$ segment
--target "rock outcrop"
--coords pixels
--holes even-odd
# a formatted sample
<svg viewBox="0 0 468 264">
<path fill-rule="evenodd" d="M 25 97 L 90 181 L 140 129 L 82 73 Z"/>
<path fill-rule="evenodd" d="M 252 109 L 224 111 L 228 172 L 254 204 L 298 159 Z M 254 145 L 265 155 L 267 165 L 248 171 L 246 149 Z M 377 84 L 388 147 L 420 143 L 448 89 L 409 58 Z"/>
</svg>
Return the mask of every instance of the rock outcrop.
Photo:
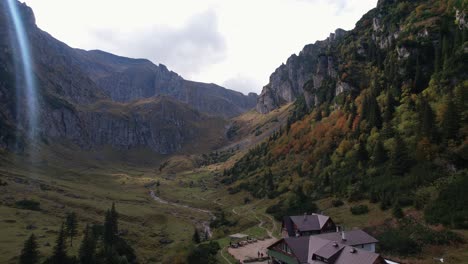
<svg viewBox="0 0 468 264">
<path fill-rule="evenodd" d="M 306 45 L 299 55 L 294 54 L 287 60 L 286 64 L 282 64 L 270 77 L 270 82 L 263 88 L 262 92 L 259 96 L 257 103 L 256 110 L 261 113 L 267 113 L 286 103 L 295 101 L 298 96 L 304 95 L 309 103 L 312 103 L 313 97 L 310 92 L 319 88 L 327 77 L 333 78 L 337 77 L 336 65 L 332 56 L 327 56 L 326 53 L 328 48 L 344 37 L 346 30 L 338 29 L 333 33 L 324 41 L 318 41 L 314 44 Z M 311 82 L 308 88 L 310 94 L 305 94 L 305 89 L 304 84 Z"/>
<path fill-rule="evenodd" d="M 161 95 L 166 95 L 188 104 L 199 111 L 214 115 L 220 115 L 228 118 L 236 116 L 254 107 L 257 99 L 256 94 L 246 96 L 239 92 L 229 90 L 217 85 L 190 81 L 184 79 L 176 73 L 169 70 L 164 64 L 156 65 L 149 61 L 144 59 L 132 59 L 118 56 L 98 50 L 90 51 L 74 50 L 76 59 L 79 63 L 80 68 L 95 82 L 100 90 L 114 101 L 121 102 L 129 102 L 140 99 Z"/>
</svg>

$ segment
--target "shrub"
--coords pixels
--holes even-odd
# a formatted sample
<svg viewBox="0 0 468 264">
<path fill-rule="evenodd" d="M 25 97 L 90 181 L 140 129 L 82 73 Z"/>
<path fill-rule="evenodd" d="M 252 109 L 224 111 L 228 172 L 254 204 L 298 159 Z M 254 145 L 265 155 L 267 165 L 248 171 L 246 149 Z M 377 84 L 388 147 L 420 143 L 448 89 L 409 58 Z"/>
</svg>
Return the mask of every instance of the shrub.
<svg viewBox="0 0 468 264">
<path fill-rule="evenodd" d="M 397 226 L 384 226 L 383 232 L 377 235 L 381 251 L 388 253 L 402 256 L 406 256 L 420 253 L 423 247 L 429 245 L 451 245 L 459 243 L 463 243 L 463 239 L 455 233 L 449 230 L 445 230 L 437 231 L 432 229 L 427 226 L 420 223 L 409 217 L 399 220 Z"/>
<path fill-rule="evenodd" d="M 392 213 L 394 217 L 399 219 L 402 218 L 403 218 L 404 214 L 402 209 L 397 203 L 393 208 Z"/>
<path fill-rule="evenodd" d="M 23 199 L 25 200 L 18 201 L 15 203 L 15 207 L 21 209 L 37 211 L 41 210 L 40 207 L 40 203 L 36 201 L 30 200 L 29 200 Z"/>
<path fill-rule="evenodd" d="M 338 199 L 339 200 L 332 200 L 332 206 L 337 207 L 339 207 L 345 204 L 344 203 L 343 201 Z"/>
<path fill-rule="evenodd" d="M 358 206 L 354 206 L 350 208 L 351 213 L 354 215 L 358 215 L 367 214 L 369 211 L 369 209 L 367 205 L 356 205 Z"/>
<path fill-rule="evenodd" d="M 191 251 L 187 259 L 187 263 L 192 264 L 211 264 L 218 263 L 216 256 L 217 253 L 220 249 L 220 245 L 216 242 L 212 241 L 206 244 L 201 244 Z"/>
<path fill-rule="evenodd" d="M 425 218 L 428 223 L 435 224 L 439 223 L 456 228 L 468 228 L 468 210 L 466 206 L 468 203 L 468 195 L 466 195 L 466 190 L 468 190 L 468 175 L 464 172 L 450 184 L 441 190 L 437 200 L 436 200 L 427 206 L 424 212 Z"/>
<path fill-rule="evenodd" d="M 421 247 L 413 240 L 410 237 L 406 232 L 396 229 L 389 229 L 384 232 L 378 237 L 381 250 L 384 252 L 396 254 L 404 256 L 415 254 L 421 252 Z"/>
</svg>

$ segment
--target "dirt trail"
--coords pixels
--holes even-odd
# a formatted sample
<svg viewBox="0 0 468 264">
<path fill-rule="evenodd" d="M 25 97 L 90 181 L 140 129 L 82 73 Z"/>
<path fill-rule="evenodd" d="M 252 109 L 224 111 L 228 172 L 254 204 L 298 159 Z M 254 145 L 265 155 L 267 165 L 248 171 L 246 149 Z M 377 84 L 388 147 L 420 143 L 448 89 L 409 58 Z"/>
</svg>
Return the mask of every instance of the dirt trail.
<svg viewBox="0 0 468 264">
<path fill-rule="evenodd" d="M 208 214 L 210 217 L 211 221 L 215 220 L 216 216 L 210 211 L 205 209 L 202 209 L 183 204 L 167 201 L 159 197 L 155 194 L 154 190 L 150 190 L 150 195 L 152 199 L 162 204 L 166 204 L 177 207 L 183 208 L 194 211 Z M 203 221 L 201 223 L 203 227 L 205 235 L 206 234 L 208 234 L 208 237 L 212 238 L 212 232 L 210 226 L 210 221 Z"/>
</svg>

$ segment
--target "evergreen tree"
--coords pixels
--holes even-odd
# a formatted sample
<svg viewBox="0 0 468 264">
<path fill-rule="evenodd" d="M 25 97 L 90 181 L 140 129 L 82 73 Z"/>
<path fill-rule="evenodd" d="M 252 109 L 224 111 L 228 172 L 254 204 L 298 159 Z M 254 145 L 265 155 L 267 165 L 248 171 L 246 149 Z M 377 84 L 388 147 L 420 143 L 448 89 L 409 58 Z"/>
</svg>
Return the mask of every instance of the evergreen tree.
<svg viewBox="0 0 468 264">
<path fill-rule="evenodd" d="M 24 246 L 21 253 L 19 263 L 22 264 L 35 264 L 39 262 L 39 257 L 38 246 L 34 234 L 30 234 L 32 235 L 25 241 Z"/>
<path fill-rule="evenodd" d="M 317 122 L 322 120 L 322 113 L 321 109 L 317 109 L 317 111 L 315 117 L 315 121 L 317 121 Z"/>
<path fill-rule="evenodd" d="M 434 48 L 434 72 L 437 73 L 440 71 L 441 60 L 440 58 L 441 56 L 440 47 L 436 45 Z"/>
<path fill-rule="evenodd" d="M 389 166 L 389 171 L 390 175 L 401 176 L 405 174 L 407 172 L 411 165 L 411 160 L 408 154 L 408 151 L 404 142 L 399 135 L 396 138 L 395 147 L 394 151 L 391 156 Z"/>
<path fill-rule="evenodd" d="M 96 263 L 96 239 L 92 231 L 87 224 L 85 231 L 84 232 L 84 237 L 81 244 L 79 251 L 79 260 L 81 264 L 92 264 Z"/>
<path fill-rule="evenodd" d="M 112 215 L 110 210 L 107 210 L 105 215 L 104 226 L 103 242 L 106 247 L 110 247 L 114 244 L 115 240 L 115 235 L 113 225 Z"/>
<path fill-rule="evenodd" d="M 363 119 L 367 120 L 368 123 L 370 128 L 375 127 L 376 127 L 380 128 L 382 124 L 381 114 L 379 106 L 374 96 L 370 95 L 368 95 L 364 97 L 362 104 L 362 108 L 361 115 Z"/>
<path fill-rule="evenodd" d="M 421 135 L 430 139 L 433 137 L 434 127 L 434 114 L 431 107 L 427 101 L 427 100 L 423 99 L 421 103 L 420 112 L 420 118 L 421 122 L 420 129 L 420 133 Z"/>
<path fill-rule="evenodd" d="M 364 162 L 368 160 L 368 154 L 363 141 L 360 141 L 358 146 L 357 155 L 358 163 L 359 161 Z"/>
<path fill-rule="evenodd" d="M 418 55 L 416 60 L 416 64 L 414 82 L 414 87 L 416 92 L 422 91 L 425 87 L 423 87 L 424 85 L 423 77 L 422 75 L 420 62 L 419 55 Z"/>
<path fill-rule="evenodd" d="M 399 219 L 403 218 L 404 216 L 403 210 L 402 210 L 401 206 L 397 203 L 396 203 L 393 208 L 392 211 L 393 216 Z"/>
<path fill-rule="evenodd" d="M 448 35 L 444 35 L 442 39 L 442 48 L 443 66 L 444 70 L 448 69 L 450 67 L 449 62 L 450 51 L 451 51 L 449 40 L 447 36 Z"/>
<path fill-rule="evenodd" d="M 53 264 L 63 264 L 68 263 L 69 260 L 66 251 L 66 246 L 65 235 L 64 224 L 62 224 L 61 228 L 56 241 L 56 245 L 54 246 L 53 253 L 52 257 L 50 259 L 50 263 Z"/>
<path fill-rule="evenodd" d="M 114 234 L 118 234 L 118 213 L 115 208 L 115 203 L 112 203 L 111 211 L 112 229 Z"/>
<path fill-rule="evenodd" d="M 194 243 L 199 244 L 201 241 L 201 239 L 198 231 L 196 227 L 193 235 L 193 239 L 192 237 Z"/>
<path fill-rule="evenodd" d="M 104 224 L 104 244 L 109 247 L 114 245 L 118 237 L 118 214 L 115 208 L 115 204 L 113 202 L 111 209 L 106 212 Z"/>
<path fill-rule="evenodd" d="M 374 166 L 377 166 L 383 164 L 387 159 L 387 155 L 382 142 L 380 141 L 382 140 L 378 140 L 373 150 L 373 156 L 372 154 L 373 159 L 372 162 Z"/>
<path fill-rule="evenodd" d="M 65 228 L 66 235 L 70 238 L 70 245 L 72 248 L 73 244 L 73 239 L 77 234 L 77 230 L 78 224 L 76 214 L 75 212 L 70 212 L 72 213 L 68 213 L 66 217 Z"/>
<path fill-rule="evenodd" d="M 450 139 L 455 139 L 457 135 L 459 127 L 459 121 L 458 112 L 454 103 L 452 99 L 453 95 L 450 95 L 447 103 L 447 107 L 445 112 L 444 112 L 441 125 L 442 131 L 443 137 L 444 135 L 444 140 L 448 141 Z"/>
</svg>

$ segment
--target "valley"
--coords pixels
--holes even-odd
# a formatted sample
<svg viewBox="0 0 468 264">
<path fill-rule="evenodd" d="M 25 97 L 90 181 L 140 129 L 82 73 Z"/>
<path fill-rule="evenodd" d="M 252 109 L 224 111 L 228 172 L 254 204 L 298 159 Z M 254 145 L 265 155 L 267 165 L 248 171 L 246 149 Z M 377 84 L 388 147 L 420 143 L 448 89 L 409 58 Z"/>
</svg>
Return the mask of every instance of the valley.
<svg viewBox="0 0 468 264">
<path fill-rule="evenodd" d="M 448 263 L 468 263 L 468 98 L 468 23 L 465 18 L 468 8 L 465 0 L 427 0 L 407 1 L 381 0 L 349 30 L 337 29 L 325 39 L 307 45 L 297 54 L 293 54 L 272 73 L 260 95 L 230 90 L 216 84 L 187 80 L 164 65 L 145 59 L 128 58 L 102 51 L 72 48 L 38 27 L 33 10 L 22 2 L 9 0 L 0 4 L 0 263 L 31 263 L 23 260 L 30 239 L 36 237 L 39 257 L 32 263 L 67 264 L 187 263 L 192 264 L 237 263 L 270 251 L 269 246 L 286 234 L 292 239 L 303 239 L 299 247 L 307 248 L 321 231 L 341 235 L 339 243 L 330 239 L 326 244 L 345 254 L 358 252 L 354 247 L 371 245 L 376 264 L 387 258 L 403 264 Z M 371 243 L 346 244 L 345 232 L 358 229 L 372 237 Z M 47 257 L 58 255 L 64 241 L 67 255 L 81 257 L 89 247 L 92 260 L 72 259 L 65 261 Z M 320 228 L 301 231 L 293 218 L 305 221 L 312 212 Z M 277 253 L 286 252 L 289 263 L 300 263 L 299 259 L 289 258 L 294 252 L 280 240 Z M 318 251 L 308 251 L 309 263 L 321 260 Z"/>
</svg>

